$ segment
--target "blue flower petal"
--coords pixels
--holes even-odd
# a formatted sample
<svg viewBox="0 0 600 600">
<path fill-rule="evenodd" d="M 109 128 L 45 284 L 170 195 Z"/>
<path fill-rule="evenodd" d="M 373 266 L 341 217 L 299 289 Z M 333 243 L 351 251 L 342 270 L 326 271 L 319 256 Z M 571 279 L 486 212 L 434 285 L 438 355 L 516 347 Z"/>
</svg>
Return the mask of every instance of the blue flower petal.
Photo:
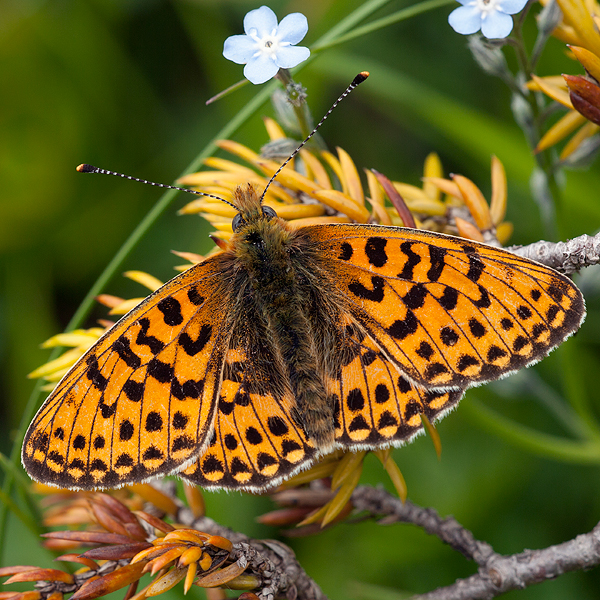
<svg viewBox="0 0 600 600">
<path fill-rule="evenodd" d="M 292 13 L 283 18 L 278 27 L 277 34 L 281 42 L 287 42 L 293 45 L 299 43 L 305 36 L 308 30 L 308 22 L 306 17 L 301 13 Z"/>
<path fill-rule="evenodd" d="M 477 7 L 473 6 L 461 6 L 450 13 L 448 20 L 451 27 L 458 33 L 464 35 L 469 35 L 477 32 L 481 27 L 482 22 L 481 13 Z"/>
<path fill-rule="evenodd" d="M 243 21 L 245 34 L 250 35 L 252 29 L 259 37 L 262 37 L 266 35 L 270 35 L 277 26 L 277 18 L 275 13 L 267 6 L 263 6 L 259 8 L 251 11 L 246 14 Z"/>
<path fill-rule="evenodd" d="M 498 39 L 507 37 L 513 29 L 513 20 L 511 16 L 499 11 L 495 11 L 490 13 L 482 21 L 481 29 L 484 36 L 489 39 Z"/>
<path fill-rule="evenodd" d="M 527 3 L 527 0 L 501 0 L 497 5 L 497 9 L 500 11 L 510 15 L 515 14 L 519 12 L 524 8 Z"/>
<path fill-rule="evenodd" d="M 282 47 L 278 50 L 275 61 L 278 67 L 283 68 L 290 69 L 307 59 L 310 55 L 310 51 L 307 47 L 289 46 L 287 47 Z"/>
<path fill-rule="evenodd" d="M 249 62 L 253 57 L 257 50 L 257 44 L 253 39 L 246 35 L 235 35 L 227 38 L 224 43 L 223 55 L 227 59 L 239 64 L 244 64 Z"/>
<path fill-rule="evenodd" d="M 279 68 L 271 58 L 264 55 L 261 55 L 248 62 L 244 68 L 244 76 L 252 83 L 257 85 L 264 83 L 275 76 L 278 72 Z"/>
</svg>

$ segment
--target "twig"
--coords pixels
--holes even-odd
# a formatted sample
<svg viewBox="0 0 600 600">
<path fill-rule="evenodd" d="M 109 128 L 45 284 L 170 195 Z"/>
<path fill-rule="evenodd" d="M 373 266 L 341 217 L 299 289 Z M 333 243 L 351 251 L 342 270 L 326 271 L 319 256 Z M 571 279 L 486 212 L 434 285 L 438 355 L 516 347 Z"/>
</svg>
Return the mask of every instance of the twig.
<svg viewBox="0 0 600 600">
<path fill-rule="evenodd" d="M 582 235 L 565 242 L 554 242 L 541 241 L 525 246 L 514 246 L 507 248 L 520 256 L 534 260 L 566 274 L 571 274 L 585 267 L 595 265 L 600 262 L 600 233 L 594 236 Z"/>
<path fill-rule="evenodd" d="M 355 507 L 376 517 L 382 517 L 380 523 L 409 522 L 421 527 L 473 560 L 479 565 L 478 573 L 466 579 L 458 580 L 452 585 L 413 597 L 413 600 L 488 600 L 511 590 L 520 589 L 557 577 L 565 572 L 587 569 L 600 565 L 600 523 L 589 533 L 580 535 L 572 540 L 540 550 L 526 550 L 519 554 L 504 556 L 494 552 L 489 544 L 477 540 L 452 517 L 442 519 L 432 508 L 421 508 L 408 501 L 404 503 L 383 489 L 360 486 L 353 492 L 352 501 Z"/>
</svg>

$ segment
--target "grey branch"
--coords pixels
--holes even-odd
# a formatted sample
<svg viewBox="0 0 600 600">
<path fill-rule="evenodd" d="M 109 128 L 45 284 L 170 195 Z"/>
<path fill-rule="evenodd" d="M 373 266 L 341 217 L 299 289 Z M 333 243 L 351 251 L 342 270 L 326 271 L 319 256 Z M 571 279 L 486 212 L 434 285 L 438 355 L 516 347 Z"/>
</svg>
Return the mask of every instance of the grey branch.
<svg viewBox="0 0 600 600">
<path fill-rule="evenodd" d="M 520 256 L 534 260 L 565 274 L 571 274 L 585 267 L 595 265 L 600 262 L 600 233 L 594 236 L 582 235 L 565 242 L 554 242 L 541 241 L 525 246 L 513 246 L 507 248 Z"/>
<path fill-rule="evenodd" d="M 359 486 L 352 495 L 352 502 L 356 508 L 380 519 L 379 523 L 409 522 L 421 527 L 477 563 L 479 567 L 478 573 L 466 579 L 458 580 L 453 584 L 413 598 L 417 600 L 488 600 L 511 590 L 520 589 L 557 577 L 565 572 L 588 569 L 600 565 L 600 523 L 589 533 L 580 535 L 567 542 L 540 550 L 526 550 L 519 554 L 504 556 L 497 553 L 485 542 L 477 541 L 472 534 L 451 517 L 443 519 L 431 508 L 421 508 L 408 501 L 404 503 L 383 489 Z"/>
</svg>

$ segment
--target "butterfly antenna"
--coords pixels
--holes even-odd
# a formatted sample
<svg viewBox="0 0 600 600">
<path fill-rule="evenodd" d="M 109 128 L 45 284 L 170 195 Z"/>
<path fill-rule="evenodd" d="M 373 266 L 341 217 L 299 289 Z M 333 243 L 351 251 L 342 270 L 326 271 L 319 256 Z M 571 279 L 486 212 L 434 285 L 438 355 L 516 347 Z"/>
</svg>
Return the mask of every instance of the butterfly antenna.
<svg viewBox="0 0 600 600">
<path fill-rule="evenodd" d="M 238 210 L 236 206 L 230 202 L 218 196 L 212 194 L 201 192 L 187 188 L 154 182 L 113 171 L 100 168 L 87 164 L 81 164 L 75 169 L 79 172 L 84 173 L 95 173 L 113 175 L 126 179 L 150 185 L 162 188 L 177 190 L 201 196 L 217 199 L 233 207 L 236 211 Z"/>
<path fill-rule="evenodd" d="M 299 152 L 303 147 L 313 136 L 341 101 L 360 84 L 368 78 L 370 72 L 364 71 L 357 75 L 346 89 L 333 104 L 321 119 L 316 126 L 277 170 L 267 183 L 260 200 L 262 202 L 268 189 L 277 176 L 283 169 Z"/>
</svg>

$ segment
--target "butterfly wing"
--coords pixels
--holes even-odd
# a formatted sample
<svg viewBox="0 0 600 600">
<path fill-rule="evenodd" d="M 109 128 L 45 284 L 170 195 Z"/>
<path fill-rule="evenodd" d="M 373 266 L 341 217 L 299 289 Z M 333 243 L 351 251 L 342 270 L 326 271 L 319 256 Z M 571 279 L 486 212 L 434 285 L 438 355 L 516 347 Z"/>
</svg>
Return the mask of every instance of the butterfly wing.
<svg viewBox="0 0 600 600">
<path fill-rule="evenodd" d="M 24 466 L 33 479 L 56 486 L 84 489 L 115 487 L 179 470 L 194 459 L 206 445 L 211 432 L 229 330 L 222 308 L 229 296 L 219 259 L 215 256 L 183 273 L 163 286 L 122 319 L 91 348 L 61 381 L 40 409 L 26 433 L 22 456 Z"/>
<path fill-rule="evenodd" d="M 585 316 L 583 295 L 568 278 L 547 267 L 500 249 L 453 237 L 419 230 L 371 225 L 334 224 L 305 227 L 302 232 L 319 257 L 322 268 L 331 276 L 346 308 L 383 353 L 415 384 L 426 389 L 445 390 L 460 390 L 498 378 L 538 361 L 577 329 Z"/>
<path fill-rule="evenodd" d="M 398 366 L 388 359 L 377 345 L 376 341 L 365 333 L 357 323 L 351 323 L 349 318 L 345 330 L 350 332 L 349 346 L 351 350 L 341 365 L 337 374 L 328 381 L 328 393 L 335 402 L 335 438 L 338 445 L 346 449 L 374 449 L 407 442 L 424 429 L 420 414 L 424 415 L 431 421 L 436 420 L 455 407 L 462 396 L 462 391 L 447 391 L 425 390 L 414 385 L 399 372 Z"/>
<path fill-rule="evenodd" d="M 224 370 L 213 435 L 206 453 L 196 462 L 178 474 L 190 482 L 206 488 L 212 487 L 258 491 L 276 485 L 286 477 L 311 464 L 317 453 L 315 447 L 293 415 L 296 402 L 277 363 L 276 355 L 269 346 L 267 333 L 262 329 L 259 317 L 246 314 L 240 326 L 234 328 L 238 333 L 226 355 Z"/>
</svg>

